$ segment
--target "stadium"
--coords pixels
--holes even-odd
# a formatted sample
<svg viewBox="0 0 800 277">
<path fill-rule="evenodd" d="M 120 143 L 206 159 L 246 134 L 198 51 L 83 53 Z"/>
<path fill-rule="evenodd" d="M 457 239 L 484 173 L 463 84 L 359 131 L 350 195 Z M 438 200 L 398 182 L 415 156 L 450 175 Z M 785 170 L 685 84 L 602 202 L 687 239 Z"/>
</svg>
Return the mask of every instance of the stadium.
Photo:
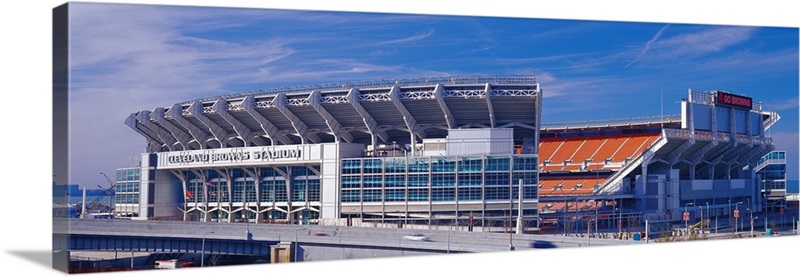
<svg viewBox="0 0 800 277">
<path fill-rule="evenodd" d="M 646 222 L 683 222 L 716 219 L 718 225 L 732 225 L 741 207 L 751 214 L 762 211 L 766 199 L 761 175 L 755 174 L 762 158 L 775 148 L 764 132 L 780 119 L 777 113 L 763 110 L 752 98 L 723 91 L 690 91 L 681 102 L 681 114 L 613 120 L 541 124 L 542 90 L 534 75 L 516 76 L 462 76 L 328 84 L 257 91 L 199 99 L 132 113 L 125 123 L 147 140 L 147 153 L 142 154 L 141 167 L 126 169 L 129 185 L 117 192 L 116 215 L 133 219 L 372 226 L 435 225 L 461 225 L 477 231 L 499 231 L 516 226 L 518 232 L 570 232 L 592 228 L 640 228 Z"/>
</svg>

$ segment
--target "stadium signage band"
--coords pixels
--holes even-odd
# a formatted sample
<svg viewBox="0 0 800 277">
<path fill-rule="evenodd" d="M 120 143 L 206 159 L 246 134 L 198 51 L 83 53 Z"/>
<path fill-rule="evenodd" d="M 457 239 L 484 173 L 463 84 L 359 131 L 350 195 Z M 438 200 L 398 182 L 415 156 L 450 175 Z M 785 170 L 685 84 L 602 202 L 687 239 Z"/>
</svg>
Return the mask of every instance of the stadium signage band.
<svg viewBox="0 0 800 277">
<path fill-rule="evenodd" d="M 721 91 L 717 91 L 717 97 L 716 104 L 721 105 L 728 106 L 736 108 L 744 108 L 749 110 L 752 109 L 752 98 L 744 96 L 737 95 L 726 93 Z"/>
<path fill-rule="evenodd" d="M 233 164 L 253 162 L 286 161 L 300 160 L 304 159 L 302 148 L 297 147 L 255 147 L 251 148 L 215 149 L 159 153 L 160 167 L 178 167 L 190 165 L 216 165 Z"/>
</svg>

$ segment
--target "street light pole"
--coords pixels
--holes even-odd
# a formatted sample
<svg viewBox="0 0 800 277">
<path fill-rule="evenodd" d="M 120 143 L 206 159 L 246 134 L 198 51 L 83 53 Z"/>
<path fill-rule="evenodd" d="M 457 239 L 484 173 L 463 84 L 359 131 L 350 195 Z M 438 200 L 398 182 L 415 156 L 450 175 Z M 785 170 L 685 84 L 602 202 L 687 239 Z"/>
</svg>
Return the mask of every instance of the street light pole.
<svg viewBox="0 0 800 277">
<path fill-rule="evenodd" d="M 689 205 L 693 205 L 693 202 L 685 204 L 685 208 L 684 217 L 686 228 L 685 240 L 687 241 L 689 240 L 689 236 L 688 219 L 689 219 L 688 214 L 688 207 Z"/>
<path fill-rule="evenodd" d="M 734 230 L 734 234 L 737 234 L 738 232 L 738 216 L 734 216 L 734 225 L 735 229 Z M 738 205 L 743 203 L 741 201 L 736 203 L 734 213 L 738 213 Z"/>
<path fill-rule="evenodd" d="M 729 225 L 731 222 L 731 220 L 733 216 L 733 214 L 730 209 L 731 205 L 731 200 L 729 197 L 728 201 L 729 205 L 728 203 L 727 210 L 729 214 Z"/>
<path fill-rule="evenodd" d="M 749 219 L 751 230 L 752 230 L 753 225 L 752 227 L 753 221 L 752 212 L 749 207 L 746 210 Z M 742 226 L 742 230 L 744 231 L 744 227 Z M 744 221 L 742 221 L 742 224 L 743 226 L 744 222 Z"/>
<path fill-rule="evenodd" d="M 595 235 L 599 234 L 598 233 L 598 210 L 596 202 L 594 207 L 595 209 Z"/>
<path fill-rule="evenodd" d="M 202 239 L 201 248 L 201 267 L 204 267 L 205 246 L 205 238 L 207 234 L 212 234 L 215 232 L 205 232 L 203 235 Z"/>
<path fill-rule="evenodd" d="M 299 248 L 298 233 L 300 231 L 306 230 L 308 228 L 303 228 L 295 231 L 295 236 L 294 253 L 293 262 L 297 262 L 297 253 Z"/>
<path fill-rule="evenodd" d="M 706 202 L 707 210 L 706 208 L 707 214 L 706 212 L 709 224 L 708 224 L 709 226 L 708 231 L 709 235 L 711 233 L 710 222 L 711 216 L 710 211 L 710 207 L 708 202 Z"/>
<path fill-rule="evenodd" d="M 621 238 L 621 209 L 615 207 L 615 213 L 618 209 L 619 211 L 619 213 L 617 217 L 616 224 L 618 227 L 618 231 L 617 235 Z"/>
<path fill-rule="evenodd" d="M 700 226 L 700 232 L 702 235 L 703 231 L 703 224 L 704 216 L 703 211 L 701 206 L 699 209 L 700 217 L 701 217 Z"/>
<path fill-rule="evenodd" d="M 592 221 L 593 220 L 589 219 L 587 225 L 587 246 L 591 246 L 591 225 Z"/>
<path fill-rule="evenodd" d="M 706 210 L 706 216 L 709 222 L 709 225 L 708 232 L 711 233 L 710 230 L 710 218 L 711 216 L 710 211 L 710 207 L 708 202 L 706 202 L 707 209 Z M 701 225 L 701 226 L 705 225 L 704 221 Z"/>
<path fill-rule="evenodd" d="M 454 223 L 451 223 L 449 227 L 448 234 L 447 246 L 447 250 L 446 253 L 449 254 L 450 252 L 450 246 L 451 238 L 452 228 Z"/>
<path fill-rule="evenodd" d="M 246 224 L 246 233 L 245 240 L 249 240 L 251 239 L 251 235 L 249 227 L 249 214 L 248 209 L 247 188 L 247 176 L 243 174 L 243 183 L 244 187 L 243 192 L 243 206 L 244 204 L 242 211 Z"/>
</svg>

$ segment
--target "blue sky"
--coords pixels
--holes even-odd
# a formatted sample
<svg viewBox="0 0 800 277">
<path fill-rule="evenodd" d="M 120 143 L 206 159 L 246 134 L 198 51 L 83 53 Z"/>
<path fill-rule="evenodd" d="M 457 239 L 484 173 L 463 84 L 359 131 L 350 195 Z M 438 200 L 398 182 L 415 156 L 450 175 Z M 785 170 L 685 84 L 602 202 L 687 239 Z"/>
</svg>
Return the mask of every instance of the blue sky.
<svg viewBox="0 0 800 277">
<path fill-rule="evenodd" d="M 134 166 L 137 154 L 145 150 L 145 139 L 123 124 L 129 114 L 192 99 L 265 88 L 364 80 L 483 74 L 536 74 L 544 91 L 543 122 L 557 122 L 655 116 L 660 115 L 662 90 L 665 114 L 680 114 L 679 100 L 687 96 L 687 90 L 723 90 L 746 95 L 763 104 L 765 109 L 778 111 L 783 119 L 769 131 L 778 148 L 789 152 L 789 168 L 797 168 L 798 138 L 798 29 L 791 28 L 545 19 L 336 12 L 73 3 L 71 14 L 71 127 L 73 175 L 71 182 L 93 187 L 107 184 L 99 172 L 113 173 L 116 168 Z M 798 179 L 796 170 L 788 178 Z"/>
</svg>

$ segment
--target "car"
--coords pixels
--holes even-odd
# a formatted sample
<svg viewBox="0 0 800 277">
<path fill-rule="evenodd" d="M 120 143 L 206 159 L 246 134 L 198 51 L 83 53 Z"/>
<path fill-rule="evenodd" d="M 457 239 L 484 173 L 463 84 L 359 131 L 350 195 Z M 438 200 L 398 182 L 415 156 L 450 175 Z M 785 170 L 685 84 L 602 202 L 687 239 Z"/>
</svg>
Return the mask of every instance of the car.
<svg viewBox="0 0 800 277">
<path fill-rule="evenodd" d="M 546 249 L 547 248 L 554 248 L 558 247 L 556 245 L 549 241 L 536 240 L 531 243 L 531 246 L 534 248 Z"/>
<path fill-rule="evenodd" d="M 423 234 L 413 234 L 411 235 L 407 235 L 403 237 L 403 239 L 417 241 L 427 241 L 431 240 L 425 235 Z"/>
</svg>

